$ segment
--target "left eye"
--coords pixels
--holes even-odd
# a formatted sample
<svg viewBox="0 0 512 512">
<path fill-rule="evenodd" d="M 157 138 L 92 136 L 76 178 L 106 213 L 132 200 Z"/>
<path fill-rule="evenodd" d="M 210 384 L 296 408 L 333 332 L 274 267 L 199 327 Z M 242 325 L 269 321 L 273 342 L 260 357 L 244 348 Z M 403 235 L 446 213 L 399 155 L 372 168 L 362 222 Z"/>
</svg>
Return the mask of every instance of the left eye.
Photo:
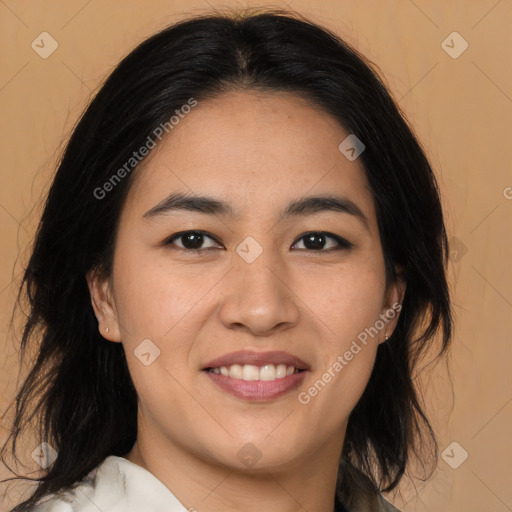
<svg viewBox="0 0 512 512">
<path fill-rule="evenodd" d="M 353 244 L 342 238 L 332 234 L 323 232 L 310 232 L 301 236 L 298 240 L 304 240 L 303 245 L 308 245 L 311 247 L 305 247 L 306 250 L 310 250 L 314 251 L 319 252 L 318 249 L 325 249 L 325 244 L 327 239 L 334 240 L 335 245 L 327 248 L 329 250 L 336 249 L 336 247 L 339 249 L 350 249 L 353 245 Z M 328 252 L 326 251 L 319 251 L 322 252 Z"/>
<path fill-rule="evenodd" d="M 353 244 L 342 238 L 330 233 L 322 232 L 308 232 L 299 237 L 298 241 L 291 246 L 293 247 L 301 243 L 305 246 L 298 249 L 307 250 L 317 252 L 325 252 L 338 249 L 349 249 L 353 247 Z M 214 248 L 214 244 L 207 247 L 201 247 L 206 237 L 220 245 L 213 237 L 202 231 L 184 231 L 186 232 L 177 233 L 173 235 L 165 241 L 165 245 L 176 245 L 175 240 L 181 240 L 181 246 L 178 245 L 179 248 L 184 250 L 198 252 Z M 334 241 L 334 244 L 329 247 L 325 247 L 328 239 Z"/>
</svg>

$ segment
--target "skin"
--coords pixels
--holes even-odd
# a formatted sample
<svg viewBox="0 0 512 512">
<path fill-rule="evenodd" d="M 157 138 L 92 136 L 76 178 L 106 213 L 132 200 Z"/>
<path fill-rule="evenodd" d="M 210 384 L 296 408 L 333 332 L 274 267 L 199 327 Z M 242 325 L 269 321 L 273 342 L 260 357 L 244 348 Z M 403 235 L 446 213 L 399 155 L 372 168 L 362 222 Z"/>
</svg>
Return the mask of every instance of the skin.
<svg viewBox="0 0 512 512">
<path fill-rule="evenodd" d="M 398 313 L 362 349 L 306 406 L 297 401 L 299 392 L 307 390 L 349 348 L 353 340 L 395 304 L 402 302 L 405 286 L 401 282 L 386 289 L 384 263 L 374 204 L 359 158 L 350 162 L 337 147 L 350 134 L 332 117 L 293 94 L 236 91 L 198 104 L 151 153 L 136 174 L 122 211 L 114 256 L 113 274 L 106 280 L 90 272 L 88 282 L 101 334 L 112 342 L 122 342 L 139 400 L 137 442 L 125 458 L 149 470 L 170 489 L 185 506 L 208 511 L 296 511 L 323 512 L 334 509 L 335 482 L 348 416 L 362 395 L 373 368 L 377 347 L 395 329 Z M 223 354 L 241 349 L 284 350 L 303 359 L 312 368 L 300 388 L 268 403 L 252 403 L 225 393 L 200 370 L 207 362 Z M 217 196 L 231 204 L 238 214 L 236 218 L 177 210 L 151 219 L 143 215 L 173 191 Z M 279 222 L 278 215 L 291 199 L 334 193 L 351 198 L 368 218 L 368 227 L 354 215 L 330 211 L 298 216 Z M 183 237 L 166 246 L 163 241 L 180 231 L 200 229 L 209 233 L 202 246 L 212 249 L 199 255 L 185 252 Z M 354 248 L 326 251 L 338 244 L 328 237 L 324 249 L 308 249 L 302 236 L 309 231 L 332 233 L 354 243 Z M 236 247 L 249 235 L 263 248 L 262 254 L 249 264 L 236 253 Z M 160 356 L 146 367 L 133 353 L 144 339 L 149 339 L 160 349 Z M 250 468 L 236 454 L 246 443 L 254 444 L 262 458 Z"/>
</svg>

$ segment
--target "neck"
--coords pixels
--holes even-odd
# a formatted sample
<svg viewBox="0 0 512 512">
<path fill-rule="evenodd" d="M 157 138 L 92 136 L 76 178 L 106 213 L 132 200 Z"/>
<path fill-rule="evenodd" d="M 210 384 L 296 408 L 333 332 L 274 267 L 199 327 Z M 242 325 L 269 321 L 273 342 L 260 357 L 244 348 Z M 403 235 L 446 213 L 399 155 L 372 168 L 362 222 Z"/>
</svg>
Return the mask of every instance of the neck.
<svg viewBox="0 0 512 512">
<path fill-rule="evenodd" d="M 285 466 L 243 470 L 215 463 L 210 459 L 202 458 L 176 445 L 170 444 L 168 438 L 162 438 L 139 430 L 137 442 L 125 458 L 149 471 L 165 485 L 188 510 L 208 510 L 208 512 L 254 512 L 264 510 L 268 512 L 335 512 L 334 501 L 339 459 L 342 443 L 335 449 L 332 442 L 316 448 L 311 453 L 306 453 Z"/>
</svg>

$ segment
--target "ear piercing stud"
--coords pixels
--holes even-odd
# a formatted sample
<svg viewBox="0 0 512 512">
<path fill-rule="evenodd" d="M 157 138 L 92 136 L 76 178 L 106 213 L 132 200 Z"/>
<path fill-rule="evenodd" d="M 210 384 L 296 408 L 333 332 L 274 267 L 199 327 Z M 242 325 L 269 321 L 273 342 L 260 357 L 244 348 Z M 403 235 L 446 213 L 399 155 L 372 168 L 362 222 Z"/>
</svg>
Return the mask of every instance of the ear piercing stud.
<svg viewBox="0 0 512 512">
<path fill-rule="evenodd" d="M 106 327 L 105 330 L 108 334 L 109 331 L 109 327 Z"/>
<path fill-rule="evenodd" d="M 385 336 L 386 342 L 389 338 L 387 331 L 386 330 Z M 108 328 L 107 329 L 108 331 Z"/>
</svg>

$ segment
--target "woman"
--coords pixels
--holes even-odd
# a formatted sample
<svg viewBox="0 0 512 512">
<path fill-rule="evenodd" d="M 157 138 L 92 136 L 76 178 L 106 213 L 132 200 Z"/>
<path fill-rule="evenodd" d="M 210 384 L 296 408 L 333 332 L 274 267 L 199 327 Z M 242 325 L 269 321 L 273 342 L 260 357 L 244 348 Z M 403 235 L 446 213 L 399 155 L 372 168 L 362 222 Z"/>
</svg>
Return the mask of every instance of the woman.
<svg viewBox="0 0 512 512">
<path fill-rule="evenodd" d="M 421 146 L 377 75 L 358 53 L 335 35 L 297 15 L 281 11 L 247 12 L 231 15 L 211 14 L 183 21 L 151 37 L 124 58 L 99 91 L 74 130 L 51 187 L 22 286 L 31 305 L 22 340 L 22 351 L 38 340 L 38 358 L 19 393 L 13 431 L 13 443 L 33 412 L 40 416 L 40 444 L 32 454 L 45 471 L 34 494 L 13 511 L 224 510 L 397 511 L 381 494 L 396 488 L 414 454 L 422 454 L 430 439 L 437 460 L 436 439 L 422 410 L 412 378 L 417 363 L 441 330 L 440 356 L 449 346 L 452 322 L 446 277 L 447 241 L 436 180 Z"/>
</svg>

